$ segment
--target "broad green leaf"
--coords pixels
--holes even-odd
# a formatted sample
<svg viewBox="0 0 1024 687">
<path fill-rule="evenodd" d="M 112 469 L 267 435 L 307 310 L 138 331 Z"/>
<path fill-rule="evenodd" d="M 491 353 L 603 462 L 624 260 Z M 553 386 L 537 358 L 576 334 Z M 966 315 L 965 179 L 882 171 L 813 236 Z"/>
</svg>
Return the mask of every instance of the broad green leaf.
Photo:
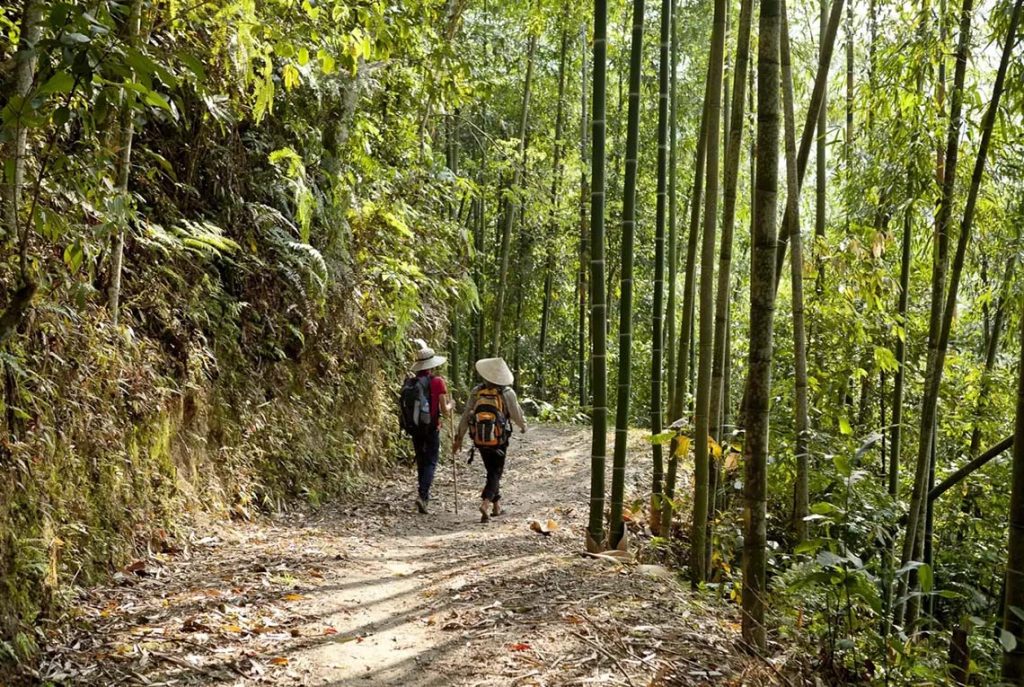
<svg viewBox="0 0 1024 687">
<path fill-rule="evenodd" d="M 54 93 L 65 94 L 70 93 L 75 83 L 75 78 L 68 73 L 63 71 L 58 71 L 53 74 L 40 89 L 39 93 L 44 95 Z"/>
<path fill-rule="evenodd" d="M 847 418 L 842 416 L 839 420 L 839 425 L 840 433 L 844 435 L 848 435 L 852 434 L 852 428 Z"/>
<path fill-rule="evenodd" d="M 922 564 L 917 571 L 918 581 L 922 591 L 927 594 L 931 592 L 933 587 L 933 574 L 931 566 L 926 564 Z"/>
</svg>

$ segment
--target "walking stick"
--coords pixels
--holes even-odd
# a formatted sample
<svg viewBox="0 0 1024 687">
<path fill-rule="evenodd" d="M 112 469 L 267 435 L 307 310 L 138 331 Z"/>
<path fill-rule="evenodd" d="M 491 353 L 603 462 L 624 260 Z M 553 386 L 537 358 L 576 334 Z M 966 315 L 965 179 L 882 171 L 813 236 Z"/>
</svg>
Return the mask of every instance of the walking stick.
<svg viewBox="0 0 1024 687">
<path fill-rule="evenodd" d="M 458 462 L 456 454 L 454 450 L 454 435 L 456 430 L 452 426 L 449 433 L 452 441 L 450 444 L 453 447 L 451 452 L 454 490 L 454 506 L 455 514 L 458 515 L 458 492 L 457 469 L 457 464 Z"/>
</svg>

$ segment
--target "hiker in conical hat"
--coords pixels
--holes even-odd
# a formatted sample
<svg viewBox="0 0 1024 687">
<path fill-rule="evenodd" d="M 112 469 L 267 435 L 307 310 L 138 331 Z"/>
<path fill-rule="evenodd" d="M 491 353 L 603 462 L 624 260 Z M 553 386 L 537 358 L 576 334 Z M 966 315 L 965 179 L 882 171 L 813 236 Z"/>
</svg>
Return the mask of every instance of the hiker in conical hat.
<svg viewBox="0 0 1024 687">
<path fill-rule="evenodd" d="M 449 395 L 445 379 L 436 370 L 446 362 L 446 357 L 438 355 L 421 339 L 415 339 L 418 349 L 411 370 L 414 376 L 409 378 L 403 387 L 401 398 L 403 428 L 411 435 L 415 452 L 418 477 L 418 492 L 415 504 L 420 513 L 427 514 L 431 488 L 439 458 L 440 440 L 440 426 L 443 416 L 450 416 L 455 404 Z"/>
<path fill-rule="evenodd" d="M 486 483 L 481 495 L 481 522 L 488 522 L 491 517 L 502 514 L 500 484 L 513 424 L 517 425 L 524 434 L 527 430 L 525 418 L 512 386 L 515 378 L 504 360 L 500 357 L 481 359 L 476 364 L 476 370 L 484 381 L 472 390 L 454 437 L 453 452 L 457 454 L 461 447 L 462 438 L 468 428 L 475 448 L 479 450 L 486 470 Z"/>
</svg>

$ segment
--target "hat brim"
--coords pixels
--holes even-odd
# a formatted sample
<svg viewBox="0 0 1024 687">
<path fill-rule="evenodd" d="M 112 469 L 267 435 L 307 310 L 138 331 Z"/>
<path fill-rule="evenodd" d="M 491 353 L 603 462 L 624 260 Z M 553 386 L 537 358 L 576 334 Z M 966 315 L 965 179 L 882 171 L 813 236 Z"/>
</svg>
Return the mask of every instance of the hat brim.
<svg viewBox="0 0 1024 687">
<path fill-rule="evenodd" d="M 447 360 L 446 356 L 435 355 L 425 360 L 415 362 L 412 367 L 412 371 L 417 372 L 436 368 L 444 364 Z"/>
<path fill-rule="evenodd" d="M 493 384 L 501 386 L 509 386 L 513 384 L 514 380 L 514 376 L 503 359 L 499 358 L 489 358 L 477 361 L 475 368 L 484 380 Z"/>
</svg>

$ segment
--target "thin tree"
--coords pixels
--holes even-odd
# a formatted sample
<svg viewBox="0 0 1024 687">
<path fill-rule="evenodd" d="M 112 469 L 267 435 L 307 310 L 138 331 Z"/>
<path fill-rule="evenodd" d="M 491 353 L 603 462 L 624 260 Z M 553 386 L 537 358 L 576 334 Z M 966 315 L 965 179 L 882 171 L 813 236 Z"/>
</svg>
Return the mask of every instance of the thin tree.
<svg viewBox="0 0 1024 687">
<path fill-rule="evenodd" d="M 677 208 L 677 144 L 678 140 L 677 99 L 678 43 L 677 15 L 675 0 L 673 0 L 671 27 L 670 111 L 669 158 L 669 199 L 668 222 L 669 230 L 668 267 L 668 284 L 666 338 L 666 379 L 668 391 L 668 409 L 674 405 L 676 357 L 677 313 L 678 249 Z"/>
<path fill-rule="evenodd" d="M 752 0 L 742 0 L 740 6 L 731 101 L 732 107 L 728 129 L 723 174 L 723 193 L 722 230 L 714 322 L 714 344 L 710 408 L 709 414 L 712 424 L 712 436 L 718 441 L 722 440 L 722 424 L 725 414 L 727 386 L 725 381 L 727 360 L 729 356 L 728 322 L 730 318 L 731 270 L 740 158 L 745 110 L 746 90 L 752 10 Z M 713 493 L 710 502 L 709 519 L 714 508 Z"/>
<path fill-rule="evenodd" d="M 502 330 L 507 290 L 506 283 L 508 278 L 512 231 L 515 215 L 515 204 L 511 197 L 520 187 L 525 165 L 528 116 L 537 39 L 536 34 L 530 34 L 528 45 L 526 72 L 524 79 L 523 95 L 518 132 L 518 163 L 514 165 L 513 175 L 509 191 L 510 197 L 505 199 L 503 227 L 501 237 L 499 278 L 496 284 L 497 298 L 493 328 L 492 353 L 495 357 L 501 354 Z"/>
<path fill-rule="evenodd" d="M 639 104 L 642 63 L 644 0 L 633 0 L 633 10 L 629 81 L 626 152 L 621 233 L 618 375 L 615 435 L 609 521 L 609 548 L 616 549 L 623 543 L 624 532 L 622 514 L 625 485 L 625 472 L 629 417 L 632 355 L 633 260 L 636 207 L 637 163 L 639 143 Z"/>
<path fill-rule="evenodd" d="M 43 3 L 39 0 L 25 0 L 22 10 L 17 48 L 13 58 L 13 92 L 9 95 L 19 99 L 18 111 L 10 113 L 15 116 L 10 140 L 0 144 L 0 157 L 5 161 L 4 172 L 0 178 L 0 191 L 4 204 L 3 233 L 7 240 L 18 244 L 20 286 L 9 298 L 6 307 L 0 317 L 0 344 L 15 334 L 32 301 L 37 288 L 28 271 L 28 243 L 32 225 L 31 216 L 23 221 L 21 215 L 21 193 L 25 177 L 28 140 L 28 127 L 22 122 L 23 110 L 30 104 L 27 98 L 35 80 L 38 60 L 37 43 L 41 40 L 43 25 Z"/>
<path fill-rule="evenodd" d="M 894 498 L 898 497 L 902 434 L 904 387 L 905 387 L 907 354 L 906 348 L 907 313 L 909 298 L 909 287 L 911 260 L 913 217 L 913 203 L 905 209 L 902 239 L 899 304 L 898 305 L 898 319 L 904 335 L 896 337 L 895 350 L 897 365 L 894 382 L 891 440 L 888 479 L 888 494 Z"/>
<path fill-rule="evenodd" d="M 579 227 L 580 236 L 579 251 L 579 266 L 577 283 L 578 295 L 578 362 L 577 366 L 578 388 L 578 404 L 581 409 L 588 406 L 588 400 L 586 335 L 587 317 L 586 313 L 588 280 L 587 275 L 587 257 L 588 221 L 587 208 L 589 197 L 589 188 L 586 173 L 588 141 L 587 132 L 588 125 L 587 74 L 587 59 L 586 52 L 587 42 L 586 29 L 584 25 L 581 29 L 581 82 L 580 133 L 580 182 Z"/>
<path fill-rule="evenodd" d="M 119 128 L 115 186 L 126 207 L 130 203 L 128 190 L 134 129 L 134 115 L 135 91 L 124 87 L 118 124 Z M 118 325 L 125 236 L 127 228 L 123 222 L 119 222 L 112 239 L 110 284 L 108 290 L 108 308 L 113 325 Z M 126 42 L 130 48 L 137 48 L 140 38 L 142 0 L 133 0 L 124 30 Z"/>
<path fill-rule="evenodd" d="M 841 22 L 845 0 L 833 0 L 825 32 L 822 37 L 816 74 L 800 140 L 797 157 L 797 173 L 798 191 L 802 187 L 811 147 L 815 139 L 815 131 L 820 112 L 824 105 L 827 80 L 839 25 Z M 777 292 L 789 237 L 787 232 L 788 218 L 784 217 L 779 238 L 779 247 L 776 252 L 775 287 Z"/>
<path fill-rule="evenodd" d="M 670 52 L 669 47 L 672 22 L 672 0 L 662 0 L 660 27 L 658 134 L 655 251 L 652 333 L 651 387 L 650 410 L 651 431 L 654 436 L 661 434 L 664 409 L 662 403 L 662 348 L 664 341 L 662 329 L 665 257 L 665 228 L 667 207 L 668 137 Z M 663 473 L 663 457 L 662 444 L 657 442 L 652 444 L 653 460 L 652 494 L 650 506 L 651 522 L 660 521 L 660 513 Z"/>
<path fill-rule="evenodd" d="M 689 350 L 692 337 L 696 262 L 696 251 L 699 234 L 700 203 L 703 187 L 703 172 L 706 152 L 708 121 L 708 106 L 706 98 L 701 117 L 700 131 L 695 156 L 693 191 L 690 200 L 690 215 L 686 265 L 684 269 L 684 287 L 681 326 L 679 330 L 674 387 L 669 415 L 670 421 L 674 423 L 683 417 L 687 394 Z M 678 439 L 673 441 L 665 479 L 661 531 L 666 534 L 671 533 L 672 503 L 678 466 Z"/>
<path fill-rule="evenodd" d="M 742 608 L 742 633 L 745 640 L 760 651 L 766 648 L 765 614 L 767 533 L 766 529 L 767 467 L 775 281 L 779 126 L 780 52 L 781 3 L 777 0 L 761 0 L 759 24 L 757 105 L 757 163 L 755 185 L 754 230 L 751 243 L 750 336 L 748 367 L 749 382 L 745 412 L 747 428 L 744 473 L 744 520 Z"/>
<path fill-rule="evenodd" d="M 715 245 L 718 213 L 720 120 L 722 104 L 722 88 L 726 5 L 725 0 L 715 0 L 714 8 L 707 94 L 709 99 L 706 183 L 701 259 L 699 349 L 694 420 L 694 497 L 691 548 L 691 583 L 696 584 L 706 580 L 706 561 L 705 557 L 709 495 L 710 449 L 709 442 L 710 420 L 711 373 L 713 364 Z"/>
<path fill-rule="evenodd" d="M 818 113 L 815 138 L 816 146 L 815 228 L 815 240 L 819 245 L 825 241 L 827 215 L 826 204 L 827 182 L 827 135 L 828 117 L 827 94 L 827 69 L 822 76 L 823 82 L 822 98 Z M 816 261 L 816 294 L 819 299 L 823 296 L 825 275 L 824 268 L 824 260 L 820 253 L 822 246 L 818 245 L 815 249 Z M 821 0 L 819 14 L 819 36 L 824 37 L 827 31 L 828 18 L 828 0 Z M 823 43 L 819 48 L 819 61 L 824 47 Z"/>
<path fill-rule="evenodd" d="M 562 174 L 562 138 L 566 66 L 569 39 L 568 30 L 564 25 L 561 32 L 559 68 L 558 73 L 558 89 L 553 148 L 551 196 L 551 207 L 549 215 L 549 237 L 554 238 L 557 234 L 557 216 Z M 541 324 L 538 347 L 538 367 L 536 376 L 539 393 L 542 398 L 546 396 L 545 375 L 547 345 L 555 268 L 556 268 L 556 251 L 549 244 L 548 256 L 545 266 Z M 565 6 L 565 15 L 569 6 Z M 567 21 L 563 15 L 563 24 Z"/>
<path fill-rule="evenodd" d="M 794 350 L 794 393 L 796 472 L 794 481 L 793 528 L 798 544 L 807 539 L 807 518 L 809 503 L 808 480 L 808 439 L 809 435 L 807 359 L 803 299 L 803 261 L 799 209 L 799 192 L 797 182 L 794 101 L 788 18 L 784 0 L 782 6 L 781 61 L 784 111 L 787 185 L 786 209 L 790 224 L 792 303 Z"/>
<path fill-rule="evenodd" d="M 604 226 L 605 196 L 606 64 L 607 0 L 595 0 L 594 7 L 593 64 L 593 89 L 590 234 L 591 338 L 591 362 L 593 407 L 592 416 L 591 475 L 590 506 L 586 546 L 589 551 L 600 551 L 604 546 L 604 518 L 607 415 L 606 327 Z"/>
<path fill-rule="evenodd" d="M 728 332 L 732 291 L 731 284 L 731 271 L 737 192 L 746 89 L 752 9 L 752 0 L 741 0 L 731 98 L 725 100 L 723 110 L 724 149 L 722 230 L 715 302 L 712 371 L 709 412 L 709 435 L 719 443 L 723 442 L 723 426 L 727 411 L 727 361 L 730 356 Z M 710 567 L 712 538 L 720 469 L 717 463 L 709 461 L 708 509 L 705 548 L 705 566 Z M 724 93 L 729 92 L 729 79 L 725 78 Z"/>
</svg>

